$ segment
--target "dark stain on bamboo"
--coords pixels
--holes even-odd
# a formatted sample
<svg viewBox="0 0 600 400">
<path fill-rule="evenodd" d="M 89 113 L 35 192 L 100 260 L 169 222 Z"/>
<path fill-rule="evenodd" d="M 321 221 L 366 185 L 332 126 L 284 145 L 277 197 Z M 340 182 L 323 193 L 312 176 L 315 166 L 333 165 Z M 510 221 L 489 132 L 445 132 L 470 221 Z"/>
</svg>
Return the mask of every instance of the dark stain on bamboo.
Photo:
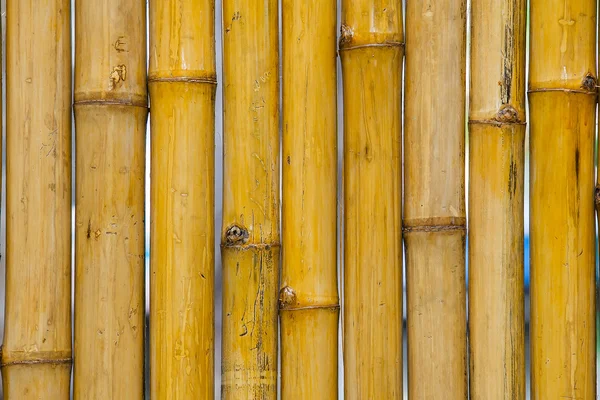
<svg viewBox="0 0 600 400">
<path fill-rule="evenodd" d="M 513 198 L 517 191 L 518 177 L 518 168 L 516 163 L 511 154 L 511 158 L 509 170 L 508 189 L 509 195 L 511 199 Z"/>
<path fill-rule="evenodd" d="M 576 180 L 579 181 L 580 160 L 580 153 L 579 148 L 578 146 L 575 150 L 575 168 Z"/>
</svg>

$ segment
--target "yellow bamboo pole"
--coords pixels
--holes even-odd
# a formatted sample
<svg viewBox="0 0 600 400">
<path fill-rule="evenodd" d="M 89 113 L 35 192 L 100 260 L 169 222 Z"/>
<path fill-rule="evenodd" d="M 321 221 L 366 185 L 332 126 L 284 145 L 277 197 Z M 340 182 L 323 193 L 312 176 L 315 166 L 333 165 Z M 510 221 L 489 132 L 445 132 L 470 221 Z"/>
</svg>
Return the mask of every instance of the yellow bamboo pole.
<svg viewBox="0 0 600 400">
<path fill-rule="evenodd" d="M 7 4 L 7 241 L 6 268 L 6 314 L 2 355 L 2 367 L 4 394 L 6 399 L 68 399 L 71 371 L 71 74 L 70 0 L 31 2 L 9 0 Z"/>
<path fill-rule="evenodd" d="M 342 30 L 340 45 L 343 73 L 344 105 L 344 314 L 343 323 L 344 377 L 344 391 L 346 399 L 401 399 L 403 395 L 402 378 L 402 319 L 401 142 L 401 84 L 403 49 L 402 10 L 400 1 L 344 0 L 342 4 Z"/>
<path fill-rule="evenodd" d="M 465 57 L 466 1 L 441 0 L 435 3 L 408 2 L 406 19 L 405 142 L 405 195 L 404 232 L 407 266 L 408 389 L 410 398 L 439 399 L 467 399 L 465 264 L 465 172 L 464 157 L 465 113 Z"/>
<path fill-rule="evenodd" d="M 222 259 L 223 268 L 222 399 L 275 399 L 277 387 L 277 328 L 280 245 L 279 240 L 279 148 L 278 18 L 278 0 L 224 0 L 223 6 L 224 153 L 223 192 Z"/>
<path fill-rule="evenodd" d="M 525 399 L 525 386 L 523 244 L 525 105 L 525 52 L 526 0 L 506 0 L 484 1 L 472 1 L 471 79 L 469 129 L 470 138 L 469 231 L 469 293 L 470 397 L 476 400 Z"/>
<path fill-rule="evenodd" d="M 76 137 L 76 247 L 74 399 L 139 399 L 143 398 L 144 350 L 144 148 L 147 112 L 146 71 L 146 2 L 142 0 L 76 0 L 75 105 Z"/>
<path fill-rule="evenodd" d="M 595 332 L 595 274 L 594 167 L 593 150 L 595 123 L 596 79 L 593 75 L 596 68 L 596 0 L 532 0 L 530 5 L 531 31 L 529 97 L 531 130 L 530 143 L 531 152 L 530 171 L 531 277 L 532 399 L 568 398 L 575 399 L 596 399 Z"/>
<path fill-rule="evenodd" d="M 282 4 L 283 56 L 283 248 L 280 300 L 281 335 L 281 395 L 283 399 L 337 399 L 338 390 L 337 366 L 339 306 L 337 287 L 337 224 L 337 145 L 336 0 L 309 2 L 299 0 L 284 0 Z"/>
<path fill-rule="evenodd" d="M 151 104 L 152 165 L 151 200 L 151 244 L 150 343 L 151 397 L 158 399 L 196 398 L 214 399 L 214 116 L 216 77 L 214 23 L 214 0 L 151 0 L 150 5 L 150 44 L 149 85 Z"/>
</svg>

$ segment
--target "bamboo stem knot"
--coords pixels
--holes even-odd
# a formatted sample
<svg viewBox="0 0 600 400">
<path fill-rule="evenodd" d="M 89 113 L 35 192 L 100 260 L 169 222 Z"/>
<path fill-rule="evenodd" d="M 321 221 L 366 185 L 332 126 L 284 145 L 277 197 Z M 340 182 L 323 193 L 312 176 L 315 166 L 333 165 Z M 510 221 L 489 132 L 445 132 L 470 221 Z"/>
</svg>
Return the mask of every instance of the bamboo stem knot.
<svg viewBox="0 0 600 400">
<path fill-rule="evenodd" d="M 246 244 L 249 238 L 249 234 L 247 229 L 241 226 L 236 225 L 232 225 L 226 230 L 225 239 L 225 243 L 228 245 L 235 245 Z"/>
<path fill-rule="evenodd" d="M 587 73 L 582 82 L 581 88 L 588 91 L 592 92 L 596 91 L 597 84 L 597 80 L 591 73 Z"/>
<path fill-rule="evenodd" d="M 288 286 L 284 286 L 280 291 L 279 297 L 279 301 L 280 309 L 283 309 L 282 310 L 294 305 L 297 301 L 297 297 L 295 291 L 291 288 Z"/>
</svg>

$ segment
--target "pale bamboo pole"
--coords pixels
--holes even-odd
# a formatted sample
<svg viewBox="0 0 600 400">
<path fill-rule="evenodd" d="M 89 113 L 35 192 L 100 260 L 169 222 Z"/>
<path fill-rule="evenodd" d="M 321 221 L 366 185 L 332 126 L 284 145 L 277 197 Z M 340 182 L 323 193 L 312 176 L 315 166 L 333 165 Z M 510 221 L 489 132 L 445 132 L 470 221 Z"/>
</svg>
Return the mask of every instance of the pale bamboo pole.
<svg viewBox="0 0 600 400">
<path fill-rule="evenodd" d="M 442 0 L 437 2 L 407 2 L 406 28 L 405 131 L 405 173 L 404 232 L 407 265 L 408 385 L 409 398 L 438 399 L 467 399 L 466 335 L 465 244 L 465 161 L 464 157 L 465 113 L 466 1 Z"/>
<path fill-rule="evenodd" d="M 469 293 L 470 397 L 476 400 L 525 399 L 524 300 L 523 267 L 524 203 L 525 78 L 526 0 L 505 0 L 485 1 L 477 0 L 472 2 L 471 80 L 469 128 L 470 139 L 469 232 Z"/>
<path fill-rule="evenodd" d="M 280 301 L 281 335 L 281 394 L 283 399 L 337 399 L 338 391 L 337 366 L 339 306 L 337 286 L 337 143 L 336 0 L 309 2 L 301 0 L 284 0 L 282 4 L 283 70 L 283 250 Z"/>
<path fill-rule="evenodd" d="M 344 105 L 344 315 L 343 322 L 344 378 L 345 399 L 401 399 L 403 395 L 402 374 L 402 230 L 401 143 L 401 84 L 403 49 L 402 9 L 400 0 L 362 0 L 358 1 L 344 0 L 342 4 L 342 29 L 340 44 L 343 73 Z"/>
<path fill-rule="evenodd" d="M 214 399 L 214 141 L 214 109 L 216 82 L 214 21 L 214 0 L 151 0 L 150 5 L 150 44 L 149 85 L 151 104 L 152 165 L 151 200 L 151 243 L 150 342 L 151 398 L 172 399 L 187 398 Z"/>
<path fill-rule="evenodd" d="M 74 399 L 139 399 L 143 398 L 144 348 L 144 186 L 145 136 L 147 113 L 146 70 L 146 2 L 142 0 L 76 0 L 75 105 L 76 137 L 76 246 Z"/>
<path fill-rule="evenodd" d="M 223 191 L 222 262 L 223 267 L 222 395 L 222 399 L 275 399 L 277 388 L 277 337 L 280 246 L 279 239 L 279 152 L 278 5 L 277 0 L 223 0 L 224 155 Z"/>
<path fill-rule="evenodd" d="M 530 163 L 531 283 L 532 399 L 569 398 L 596 399 L 595 330 L 595 271 L 594 168 L 593 149 L 595 125 L 596 83 L 596 0 L 532 0 L 530 6 L 531 35 L 529 95 L 531 132 L 530 137 L 531 158 Z"/>
<path fill-rule="evenodd" d="M 71 373 L 71 98 L 71 71 L 70 0 L 32 2 L 9 0 L 7 4 L 7 239 L 6 266 L 6 314 L 2 355 L 2 367 L 4 394 L 6 399 L 68 399 Z"/>
</svg>

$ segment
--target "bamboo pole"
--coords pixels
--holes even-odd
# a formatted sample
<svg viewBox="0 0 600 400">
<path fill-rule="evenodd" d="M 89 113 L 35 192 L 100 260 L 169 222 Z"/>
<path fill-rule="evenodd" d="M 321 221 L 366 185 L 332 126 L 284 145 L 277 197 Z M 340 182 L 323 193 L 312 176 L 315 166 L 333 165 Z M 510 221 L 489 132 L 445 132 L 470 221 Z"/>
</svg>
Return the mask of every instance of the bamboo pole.
<svg viewBox="0 0 600 400">
<path fill-rule="evenodd" d="M 223 273 L 222 399 L 275 399 L 277 387 L 277 331 L 280 246 L 279 241 L 279 155 L 278 0 L 257 1 L 251 0 L 224 0 L 223 5 L 224 150 L 223 195 L 222 258 Z"/>
<path fill-rule="evenodd" d="M 405 156 L 405 195 L 404 232 L 407 266 L 408 360 L 409 376 L 408 388 L 410 398 L 467 399 L 465 264 L 465 179 L 464 150 L 465 112 L 465 61 L 466 1 L 443 0 L 435 3 L 407 2 L 406 39 Z"/>
<path fill-rule="evenodd" d="M 354 1 L 344 0 L 342 4 L 342 30 L 340 45 L 343 73 L 344 107 L 344 308 L 343 331 L 345 399 L 401 399 L 403 395 L 402 378 L 402 321 L 401 142 L 401 84 L 403 49 L 402 16 L 401 2 L 397 0 L 376 1 L 370 0 Z"/>
<path fill-rule="evenodd" d="M 337 145 L 336 0 L 309 2 L 300 0 L 284 0 L 282 4 L 283 56 L 283 216 L 283 250 L 280 301 L 281 335 L 281 395 L 283 399 L 337 399 L 338 391 L 337 366 L 339 306 L 337 286 L 337 218 Z"/>
<path fill-rule="evenodd" d="M 151 398 L 162 399 L 195 398 L 214 399 L 214 117 L 216 78 L 214 23 L 214 0 L 152 0 L 150 4 L 150 46 L 149 85 L 151 104 L 152 159 L 151 206 L 151 279 L 150 308 Z"/>
<path fill-rule="evenodd" d="M 98 1 L 76 0 L 75 107 L 76 135 L 76 247 L 74 399 L 139 399 L 143 398 L 144 350 L 144 147 L 147 113 L 146 72 L 146 28 L 145 1 L 102 0 Z"/>
<path fill-rule="evenodd" d="M 470 137 L 469 234 L 469 295 L 470 395 L 472 399 L 499 399 L 525 400 L 524 301 L 523 266 L 524 203 L 525 78 L 526 0 L 498 0 L 493 1 L 473 1 L 472 6 L 471 77 L 469 133 Z"/>
<path fill-rule="evenodd" d="M 34 2 L 8 0 L 7 5 L 7 243 L 6 266 L 6 313 L 2 359 L 4 395 L 6 399 L 68 399 L 71 371 L 71 121 L 71 67 L 70 2 L 65 0 Z"/>
<path fill-rule="evenodd" d="M 596 399 L 595 332 L 595 276 L 594 165 L 593 150 L 595 123 L 596 79 L 593 75 L 596 68 L 596 2 L 592 0 L 531 0 L 531 37 L 529 97 L 531 129 L 530 143 L 531 153 L 530 170 L 531 278 L 532 399 L 567 398 Z"/>
</svg>

